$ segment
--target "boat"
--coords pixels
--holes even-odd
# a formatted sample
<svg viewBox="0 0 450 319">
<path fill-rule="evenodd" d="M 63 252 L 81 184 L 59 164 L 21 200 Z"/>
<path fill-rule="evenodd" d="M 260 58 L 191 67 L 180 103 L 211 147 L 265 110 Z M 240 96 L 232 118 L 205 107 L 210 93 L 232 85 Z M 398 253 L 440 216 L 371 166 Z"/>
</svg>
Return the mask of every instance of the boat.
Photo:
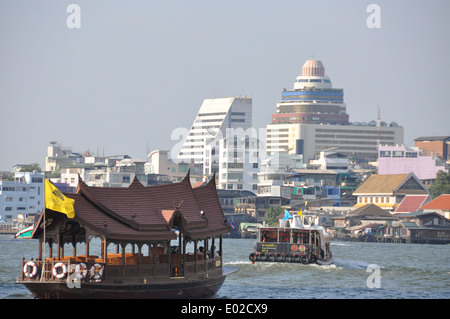
<svg viewBox="0 0 450 319">
<path fill-rule="evenodd" d="M 205 185 L 195 188 L 190 185 L 189 171 L 183 181 L 167 185 L 144 186 L 135 178 L 128 188 L 90 187 L 80 179 L 75 193 L 62 193 L 65 197 L 74 200 L 74 218 L 45 207 L 31 236 L 39 239 L 39 250 L 37 258 L 22 258 L 21 275 L 17 282 L 30 290 L 36 298 L 45 299 L 82 298 L 96 299 L 111 298 L 198 298 L 211 297 L 219 291 L 226 277 L 238 269 L 223 266 L 222 236 L 229 232 L 229 226 L 225 218 L 218 199 L 214 177 Z M 95 256 L 89 244 L 92 238 L 101 238 L 101 251 Z"/>
<path fill-rule="evenodd" d="M 34 230 L 34 225 L 25 228 L 21 230 L 15 234 L 15 238 L 20 238 L 27 239 L 31 238 L 33 230 Z"/>
<path fill-rule="evenodd" d="M 257 241 L 254 246 L 254 251 L 250 253 L 249 258 L 252 263 L 259 262 L 270 262 L 293 263 L 309 264 L 328 265 L 332 263 L 332 254 L 330 248 L 330 237 L 326 231 L 322 226 L 306 225 L 303 224 L 302 216 L 294 215 L 288 220 L 281 220 L 279 227 L 259 227 L 257 233 Z"/>
</svg>

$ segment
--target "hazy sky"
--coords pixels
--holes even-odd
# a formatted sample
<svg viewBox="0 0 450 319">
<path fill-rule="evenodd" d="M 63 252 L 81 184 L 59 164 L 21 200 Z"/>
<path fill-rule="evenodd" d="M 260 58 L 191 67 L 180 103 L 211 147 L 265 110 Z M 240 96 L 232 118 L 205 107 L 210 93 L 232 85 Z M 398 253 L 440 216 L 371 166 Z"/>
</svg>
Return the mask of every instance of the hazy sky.
<svg viewBox="0 0 450 319">
<path fill-rule="evenodd" d="M 314 56 L 322 61 L 335 88 L 344 88 L 344 98 L 351 121 L 370 121 L 376 119 L 379 105 L 383 122 L 395 121 L 405 128 L 405 144 L 412 146 L 415 137 L 434 135 L 450 135 L 450 90 L 449 86 L 450 63 L 450 0 L 411 1 L 341 0 L 322 1 L 208 0 L 203 1 L 97 0 L 44 1 L 0 0 L 0 170 L 11 170 L 14 164 L 38 162 L 43 165 L 49 141 L 57 141 L 77 152 L 89 151 L 108 155 L 125 154 L 145 160 L 147 149 L 169 149 L 179 141 L 171 141 L 171 132 L 178 127 L 189 128 L 204 98 L 251 95 L 253 99 L 253 127 L 260 128 L 269 123 L 284 88 L 290 89 L 305 60 Z M 68 28 L 66 21 L 71 14 L 66 12 L 68 4 L 77 3 L 81 9 L 81 28 Z M 380 6 L 381 28 L 368 28 L 366 21 L 370 14 L 366 9 L 372 2 Z"/>
</svg>

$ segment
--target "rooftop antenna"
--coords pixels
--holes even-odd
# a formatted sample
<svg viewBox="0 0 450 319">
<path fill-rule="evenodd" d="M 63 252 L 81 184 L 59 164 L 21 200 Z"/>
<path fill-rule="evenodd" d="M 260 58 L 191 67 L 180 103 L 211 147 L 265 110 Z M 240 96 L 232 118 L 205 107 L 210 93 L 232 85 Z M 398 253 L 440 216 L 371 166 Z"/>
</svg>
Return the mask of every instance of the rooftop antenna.
<svg viewBox="0 0 450 319">
<path fill-rule="evenodd" d="M 377 127 L 377 145 L 379 146 L 381 142 L 381 113 L 380 108 L 378 103 L 377 105 L 377 123 L 376 121 Z"/>
</svg>

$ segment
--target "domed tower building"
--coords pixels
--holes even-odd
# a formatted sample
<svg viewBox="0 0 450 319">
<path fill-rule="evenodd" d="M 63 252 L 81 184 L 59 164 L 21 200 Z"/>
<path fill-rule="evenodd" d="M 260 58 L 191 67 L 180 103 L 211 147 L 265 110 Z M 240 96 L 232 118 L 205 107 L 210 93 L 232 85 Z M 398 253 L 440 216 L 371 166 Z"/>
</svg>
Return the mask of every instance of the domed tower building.
<svg viewBox="0 0 450 319">
<path fill-rule="evenodd" d="M 357 122 L 353 123 L 349 121 L 349 115 L 346 110 L 343 89 L 339 88 L 333 88 L 331 80 L 326 74 L 324 64 L 319 59 L 308 59 L 304 64 L 300 75 L 296 77 L 293 88 L 289 90 L 284 89 L 281 95 L 281 101 L 277 103 L 276 112 L 272 114 L 272 121 L 267 126 L 267 155 L 272 156 L 279 153 L 287 153 L 291 155 L 302 155 L 304 163 L 318 159 L 321 153 L 331 149 L 335 152 L 355 159 L 361 162 L 375 161 L 377 157 L 379 145 L 390 145 L 403 144 L 403 128 L 394 122 L 389 125 L 380 121 Z M 369 113 L 371 105 L 362 105 Z M 373 114 L 377 113 L 376 108 L 372 108 Z"/>
<path fill-rule="evenodd" d="M 343 100 L 343 89 L 333 89 L 330 78 L 325 73 L 325 68 L 320 60 L 316 59 L 308 59 L 304 64 L 302 68 L 302 72 L 295 80 L 293 90 L 284 90 L 282 93 L 282 98 L 281 102 L 277 103 L 277 110 L 272 116 L 272 123 L 306 123 L 329 124 L 348 124 L 349 120 L 349 116 L 346 112 L 346 106 Z"/>
</svg>

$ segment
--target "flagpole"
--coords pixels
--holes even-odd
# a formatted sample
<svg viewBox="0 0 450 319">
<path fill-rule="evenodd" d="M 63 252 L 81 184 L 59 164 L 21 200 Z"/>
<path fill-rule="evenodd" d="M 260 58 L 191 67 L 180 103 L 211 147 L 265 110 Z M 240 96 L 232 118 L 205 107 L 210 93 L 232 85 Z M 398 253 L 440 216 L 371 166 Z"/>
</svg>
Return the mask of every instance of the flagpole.
<svg viewBox="0 0 450 319">
<path fill-rule="evenodd" d="M 43 261 L 42 266 L 41 281 L 44 281 L 45 271 L 46 250 L 46 213 L 45 186 L 46 185 L 45 180 L 45 172 L 44 174 L 44 178 L 43 183 L 44 181 L 44 187 L 43 191 L 44 197 L 43 204 L 44 202 L 43 211 L 43 221 L 44 225 L 43 230 L 43 246 L 44 244 L 43 251 L 43 257 L 42 255 Z"/>
</svg>

